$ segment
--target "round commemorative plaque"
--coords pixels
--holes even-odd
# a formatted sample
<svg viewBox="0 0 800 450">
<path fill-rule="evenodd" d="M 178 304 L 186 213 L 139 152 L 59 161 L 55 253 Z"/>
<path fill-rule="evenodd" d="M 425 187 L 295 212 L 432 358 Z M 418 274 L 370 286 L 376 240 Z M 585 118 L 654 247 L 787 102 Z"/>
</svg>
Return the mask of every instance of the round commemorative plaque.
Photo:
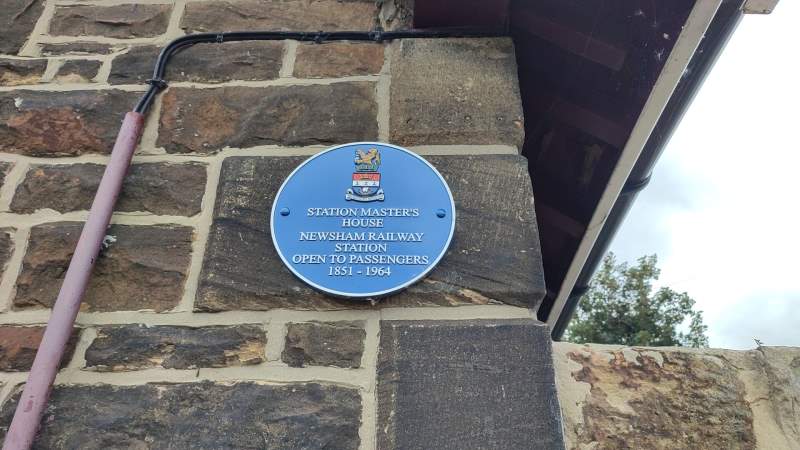
<svg viewBox="0 0 800 450">
<path fill-rule="evenodd" d="M 406 288 L 429 273 L 443 257 L 452 239 L 455 225 L 455 207 L 450 189 L 438 171 L 421 157 L 401 147 L 382 143 L 360 142 L 333 147 L 309 158 L 290 174 L 277 193 L 270 216 L 273 242 L 281 259 L 294 274 L 310 286 L 334 296 L 363 299 L 385 296 Z"/>
</svg>

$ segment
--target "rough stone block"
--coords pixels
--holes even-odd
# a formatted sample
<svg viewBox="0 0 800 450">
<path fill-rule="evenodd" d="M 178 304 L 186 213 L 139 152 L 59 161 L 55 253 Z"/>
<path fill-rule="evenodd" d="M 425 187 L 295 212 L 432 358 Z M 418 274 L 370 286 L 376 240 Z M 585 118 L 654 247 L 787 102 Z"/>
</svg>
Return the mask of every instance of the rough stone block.
<svg viewBox="0 0 800 450">
<path fill-rule="evenodd" d="M 0 86 L 10 86 L 34 84 L 39 83 L 47 67 L 47 59 L 10 59 L 0 58 Z"/>
<path fill-rule="evenodd" d="M 93 55 L 106 55 L 115 51 L 119 47 L 110 44 L 106 44 L 90 42 L 72 42 L 70 43 L 49 43 L 41 45 L 41 50 L 42 56 L 56 56 Z"/>
<path fill-rule="evenodd" d="M 370 82 L 355 82 L 320 85 L 256 88 L 244 87 L 229 87 L 201 90 L 177 88 L 164 93 L 158 143 L 171 153 L 211 153 L 226 147 L 248 147 L 268 144 L 295 146 L 322 144 L 334 144 L 375 139 L 377 135 L 377 108 L 375 100 L 375 84 Z"/>
<path fill-rule="evenodd" d="M 762 347 L 748 351 L 643 347 L 633 348 L 607 345 L 556 343 L 553 348 L 559 394 L 562 401 L 566 440 L 570 448 L 673 448 L 716 449 L 723 448 L 752 449 L 795 448 L 800 440 L 800 413 L 796 406 L 800 401 L 800 349 L 784 347 Z"/>
<path fill-rule="evenodd" d="M 117 38 L 153 37 L 162 34 L 166 31 L 172 6 L 161 4 L 124 4 L 111 6 L 83 5 L 57 6 L 50 24 L 50 34 L 57 36 L 101 36 Z"/>
<path fill-rule="evenodd" d="M 71 60 L 64 63 L 58 70 L 54 79 L 57 83 L 89 83 L 96 77 L 103 62 L 95 60 Z"/>
<path fill-rule="evenodd" d="M 186 369 L 236 366 L 258 364 L 265 360 L 266 335 L 259 326 L 249 325 L 194 328 L 178 326 L 160 326 L 150 327 L 135 325 L 110 326 L 99 328 L 97 336 L 85 353 L 87 367 L 100 371 L 125 371 L 159 367 L 170 369 Z"/>
<path fill-rule="evenodd" d="M 31 34 L 44 8 L 44 0 L 4 0 L 0 11 L 0 54 L 17 54 Z"/>
<path fill-rule="evenodd" d="M 513 155 L 443 156 L 426 158 L 442 173 L 453 191 L 457 211 L 456 228 L 452 244 L 442 261 L 426 278 L 405 291 L 377 302 L 378 307 L 481 304 L 500 302 L 536 308 L 545 291 L 532 191 L 525 158 Z M 333 309 L 370 307 L 369 303 L 336 299 L 322 295 L 296 278 L 286 269 L 275 251 L 269 232 L 268 216 L 275 194 L 286 177 L 305 158 L 259 157 L 226 158 L 221 174 L 212 225 L 206 251 L 195 308 L 206 311 L 246 309 L 265 310 L 276 308 L 305 309 Z"/>
<path fill-rule="evenodd" d="M 438 321 L 384 321 L 381 325 L 380 348 L 377 371 L 378 429 L 377 449 L 505 449 L 556 449 L 564 447 L 551 353 L 550 330 L 543 324 L 531 319 L 507 319 L 501 320 Z"/>
<path fill-rule="evenodd" d="M 171 215 L 192 216 L 199 213 L 206 183 L 206 169 L 203 163 L 145 163 L 132 165 L 124 181 L 122 192 L 115 207 L 115 211 L 132 212 L 148 212 L 160 215 Z M 30 168 L 25 178 L 17 188 L 11 204 L 11 211 L 19 213 L 31 213 L 39 209 L 48 208 L 62 213 L 89 209 L 100 182 L 105 167 L 97 164 L 76 164 L 72 165 L 35 165 Z"/>
<path fill-rule="evenodd" d="M 740 378 L 745 379 L 745 385 L 753 386 L 748 390 L 747 400 L 753 412 L 756 443 L 759 448 L 789 448 L 800 443 L 800 409 L 796 406 L 800 404 L 800 348 L 796 347 L 761 347 L 747 352 L 733 364 L 745 359 L 751 363 L 743 367 L 753 368 L 753 372 L 740 372 Z"/>
<path fill-rule="evenodd" d="M 413 293 L 417 297 L 445 295 L 449 302 L 460 303 L 472 302 L 487 303 L 493 300 L 536 309 L 545 294 L 544 277 L 532 186 L 525 157 L 512 155 L 488 156 L 434 156 L 426 158 L 441 172 L 451 188 L 457 209 L 456 229 L 451 247 L 442 262 L 428 277 L 426 281 L 417 285 Z"/>
<path fill-rule="evenodd" d="M 0 228 L 0 278 L 5 270 L 5 269 L 14 249 L 13 235 L 15 230 L 11 228 Z"/>
<path fill-rule="evenodd" d="M 45 328 L 41 326 L 21 326 L 1 325 L 0 330 L 0 372 L 22 372 L 29 371 L 41 341 Z M 61 367 L 67 366 L 72 356 L 79 336 L 80 329 L 75 328 L 68 342 L 62 358 Z"/>
<path fill-rule="evenodd" d="M 362 322 L 330 322 L 324 323 L 314 322 L 288 324 L 285 347 L 282 353 L 282 361 L 292 367 L 317 366 L 333 366 L 347 368 L 356 368 L 360 367 L 364 344 L 365 332 Z"/>
<path fill-rule="evenodd" d="M 87 153 L 110 153 L 125 113 L 132 110 L 139 97 L 139 92 L 126 92 L 117 90 L 52 92 L 20 90 L 0 93 L 0 151 L 38 157 L 61 156 L 75 156 Z"/>
<path fill-rule="evenodd" d="M 200 382 L 185 384 L 151 384 L 135 386 L 88 385 L 55 386 L 33 446 L 37 449 L 64 448 L 78 448 L 91 450 L 118 449 L 261 449 L 288 450 L 307 449 L 354 450 L 359 447 L 358 429 L 360 424 L 361 408 L 360 395 L 356 389 L 314 383 L 279 385 L 262 385 L 254 383 L 239 383 L 228 385 Z M 19 398 L 17 394 L 3 405 L 0 415 L 0 440 L 4 437 Z"/>
<path fill-rule="evenodd" d="M 112 225 L 107 232 L 106 241 L 108 246 L 98 258 L 81 309 L 86 311 L 147 310 L 164 311 L 175 307 L 180 300 L 190 260 L 191 244 L 193 231 L 191 227 L 164 225 L 138 226 Z M 15 308 L 42 307 L 51 307 L 55 301 L 83 224 L 75 222 L 62 222 L 35 226 L 31 230 L 30 240 L 17 283 L 17 289 L 13 304 Z"/>
<path fill-rule="evenodd" d="M 294 71 L 294 76 L 301 78 L 318 78 L 366 75 L 379 74 L 384 64 L 384 46 L 380 44 L 348 43 L 335 42 L 322 44 L 300 44 L 297 49 Z"/>
<path fill-rule="evenodd" d="M 324 0 L 309 2 L 300 0 L 267 1 L 247 0 L 229 0 L 209 2 L 188 2 L 181 26 L 186 32 L 204 32 L 254 30 L 297 31 L 339 31 L 362 30 L 367 31 L 373 29 L 377 15 L 377 8 L 374 1 L 366 0 L 346 1 Z"/>
<path fill-rule="evenodd" d="M 393 44 L 390 116 L 390 141 L 400 145 L 463 144 L 504 144 L 521 148 L 524 138 L 523 115 L 518 84 L 514 49 L 510 38 L 490 39 L 424 39 L 402 40 Z"/>
<path fill-rule="evenodd" d="M 413 29 L 414 0 L 385 0 L 381 2 L 379 15 L 378 19 L 383 29 L 389 31 Z"/>
<path fill-rule="evenodd" d="M 269 80 L 277 78 L 282 63 L 283 43 L 275 41 L 233 42 L 218 44 L 196 44 L 176 54 L 170 61 L 165 74 L 165 79 L 169 81 L 185 81 L 211 83 L 239 80 L 253 81 L 258 80 Z M 161 48 L 154 46 L 132 47 L 128 52 L 115 57 L 109 77 L 110 84 L 124 84 L 141 83 L 152 77 L 153 67 Z"/>
<path fill-rule="evenodd" d="M 161 49 L 159 46 L 133 46 L 126 52 L 115 56 L 112 62 L 111 70 L 109 75 L 108 82 L 113 85 L 126 84 L 138 84 L 143 83 L 148 79 L 152 78 L 154 66 Z M 165 75 L 165 79 L 169 81 L 178 81 L 174 78 L 174 73 L 177 68 L 174 62 L 181 54 L 180 52 L 171 58 L 170 63 L 167 68 L 171 75 Z M 193 47 L 188 47 L 190 48 L 182 51 L 188 51 Z M 209 63 L 209 61 L 200 61 L 203 63 Z"/>
<path fill-rule="evenodd" d="M 13 168 L 14 164 L 10 162 L 0 161 L 0 188 L 5 182 L 5 178 L 8 174 L 11 169 Z"/>
</svg>

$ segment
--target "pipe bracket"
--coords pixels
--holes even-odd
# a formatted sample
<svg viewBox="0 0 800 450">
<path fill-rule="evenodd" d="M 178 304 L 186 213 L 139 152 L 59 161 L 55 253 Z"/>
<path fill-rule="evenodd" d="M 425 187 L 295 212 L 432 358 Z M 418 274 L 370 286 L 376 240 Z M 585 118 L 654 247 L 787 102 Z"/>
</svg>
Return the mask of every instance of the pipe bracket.
<svg viewBox="0 0 800 450">
<path fill-rule="evenodd" d="M 161 90 L 165 89 L 168 85 L 168 84 L 164 79 L 156 78 L 146 79 L 146 83 L 151 85 L 152 86 L 156 87 Z"/>
</svg>

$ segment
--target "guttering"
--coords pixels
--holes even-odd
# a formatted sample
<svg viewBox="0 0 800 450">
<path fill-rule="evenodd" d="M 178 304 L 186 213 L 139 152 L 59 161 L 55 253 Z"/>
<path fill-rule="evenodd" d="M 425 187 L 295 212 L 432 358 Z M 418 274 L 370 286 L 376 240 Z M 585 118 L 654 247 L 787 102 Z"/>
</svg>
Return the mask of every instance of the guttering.
<svg viewBox="0 0 800 450">
<path fill-rule="evenodd" d="M 641 189 L 649 182 L 653 168 L 678 124 L 745 13 L 748 13 L 742 6 L 742 0 L 724 0 L 689 65 L 688 72 L 682 79 L 652 132 L 621 193 L 608 215 L 606 222 L 592 249 L 582 270 L 552 330 L 553 339 L 559 340 L 568 326 L 580 299 L 587 289 L 591 278 L 605 255 L 618 229 Z"/>
<path fill-rule="evenodd" d="M 573 312 L 578 299 L 585 289 L 588 279 L 582 286 L 576 284 L 581 274 L 591 276 L 605 249 L 596 245 L 602 232 L 610 222 L 612 209 L 619 199 L 633 169 L 680 81 L 705 34 L 724 0 L 697 0 L 691 11 L 662 71 L 659 75 L 626 143 L 576 251 L 546 319 L 555 340 L 560 337 Z M 616 225 L 623 219 L 627 209 L 620 214 L 618 209 Z M 586 263 L 594 249 L 594 265 Z M 616 226 L 612 226 L 606 236 L 613 237 Z M 566 308 L 569 299 L 571 308 Z"/>
<path fill-rule="evenodd" d="M 498 37 L 506 33 L 497 30 L 457 28 L 434 30 L 323 32 L 281 32 L 265 31 L 202 33 L 183 36 L 172 41 L 160 52 L 155 65 L 153 77 L 146 82 L 151 86 L 132 112 L 126 114 L 111 155 L 63 282 L 3 445 L 3 450 L 28 450 L 32 445 L 39 425 L 83 296 L 86 289 L 126 173 L 142 131 L 145 116 L 156 95 L 167 86 L 164 76 L 170 57 L 179 51 L 197 43 L 216 43 L 261 40 L 291 40 L 320 43 L 331 41 L 369 41 L 380 42 L 397 39 Z"/>
</svg>

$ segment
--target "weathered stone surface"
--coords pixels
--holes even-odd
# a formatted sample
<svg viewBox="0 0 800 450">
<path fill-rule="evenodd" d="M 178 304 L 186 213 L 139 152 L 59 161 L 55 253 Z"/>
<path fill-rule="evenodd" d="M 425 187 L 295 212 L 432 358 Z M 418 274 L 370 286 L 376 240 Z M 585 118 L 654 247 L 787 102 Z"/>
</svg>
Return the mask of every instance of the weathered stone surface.
<svg viewBox="0 0 800 450">
<path fill-rule="evenodd" d="M 377 302 L 378 307 L 481 304 L 500 302 L 536 308 L 545 291 L 532 191 L 525 158 L 513 155 L 486 156 L 442 156 L 426 158 L 443 174 L 453 192 L 457 210 L 456 230 L 450 249 L 437 267 L 423 280 L 405 291 Z M 330 309 L 370 307 L 368 303 L 344 301 L 324 296 L 297 279 L 286 269 L 275 251 L 269 232 L 268 216 L 275 194 L 286 177 L 304 158 L 274 158 L 243 157 L 226 159 L 223 165 L 212 223 L 195 308 L 208 311 L 239 309 L 266 310 L 276 308 L 305 309 Z"/>
<path fill-rule="evenodd" d="M 373 140 L 377 138 L 377 108 L 375 100 L 375 84 L 370 82 L 354 82 L 317 85 L 255 88 L 245 87 L 229 87 L 197 90 L 181 88 L 171 89 L 164 94 L 157 143 L 171 153 L 211 153 L 226 147 L 247 147 L 272 144 L 294 146 L 343 143 L 353 141 Z"/>
<path fill-rule="evenodd" d="M 6 267 L 14 248 L 13 238 L 14 230 L 10 228 L 0 228 L 0 277 L 1 277 Z"/>
<path fill-rule="evenodd" d="M 124 181 L 122 192 L 115 206 L 115 211 L 132 212 L 140 211 L 161 215 L 173 215 L 192 216 L 199 213 L 206 182 L 206 169 L 203 163 L 144 163 L 132 165 Z M 100 182 L 105 166 L 96 164 L 76 164 L 72 165 L 34 165 L 28 171 L 25 178 L 17 188 L 11 204 L 11 212 L 31 213 L 39 209 L 47 208 L 62 212 L 76 211 L 89 209 Z"/>
<path fill-rule="evenodd" d="M 20 90 L 0 93 L 0 151 L 38 157 L 57 156 L 74 156 L 86 153 L 110 153 L 112 147 L 125 113 L 132 110 L 139 96 L 138 92 L 126 92 L 117 90 L 52 92 Z"/>
<path fill-rule="evenodd" d="M 403 40 L 393 44 L 390 119 L 390 136 L 393 143 L 400 145 L 463 144 L 505 144 L 521 148 L 524 136 L 523 117 L 513 45 L 509 37 L 493 39 L 424 39 Z"/>
<path fill-rule="evenodd" d="M 708 350 L 687 350 L 671 348 L 630 348 L 596 345 L 584 346 L 566 343 L 555 343 L 554 357 L 568 445 L 573 449 L 651 448 L 656 449 L 690 448 L 695 449 L 714 449 L 793 448 L 758 444 L 754 430 L 755 417 L 750 405 L 758 401 L 772 410 L 774 402 L 786 404 L 771 391 L 772 383 L 764 374 L 769 371 L 769 364 L 759 361 L 758 351 L 744 352 Z M 794 397 L 795 405 L 800 394 L 785 384 L 775 388 Z M 749 392 L 754 386 L 765 387 L 762 398 L 756 398 Z M 800 415 L 794 407 L 789 419 L 800 425 Z M 800 349 L 795 349 L 793 356 L 796 367 L 800 366 Z M 783 367 L 790 370 L 791 362 Z M 742 375 L 750 379 L 743 382 Z"/>
<path fill-rule="evenodd" d="M 384 30 L 401 30 L 413 28 L 413 22 L 414 0 L 383 0 L 380 2 L 380 10 L 378 16 L 380 24 Z"/>
<path fill-rule="evenodd" d="M 158 36 L 166 31 L 171 9 L 171 5 L 151 4 L 124 4 L 111 6 L 84 5 L 62 6 L 57 6 L 50 27 L 50 35 L 79 36 L 101 36 L 117 38 L 150 37 Z"/>
<path fill-rule="evenodd" d="M 264 310 L 283 307 L 301 309 L 340 305 L 339 301 L 325 297 L 298 281 L 283 265 L 274 249 L 269 233 L 268 215 L 276 192 L 285 178 L 304 158 L 300 157 L 274 158 L 244 158 L 234 157 L 225 159 L 220 177 L 214 213 L 194 309 L 204 311 L 218 311 L 244 309 Z"/>
<path fill-rule="evenodd" d="M 359 368 L 364 347 L 365 331 L 362 322 L 309 322 L 307 323 L 288 323 L 285 347 L 282 353 L 282 360 L 292 367 L 317 366 L 333 366 L 347 368 Z"/>
<path fill-rule="evenodd" d="M 108 80 L 110 84 L 138 84 L 144 82 L 152 77 L 154 66 L 161 48 L 157 46 L 134 46 L 124 53 L 115 56 L 112 62 L 112 65 Z M 178 68 L 174 61 L 181 54 L 179 53 L 171 59 L 167 69 L 174 73 Z M 164 78 L 170 81 L 175 81 L 170 75 Z"/>
<path fill-rule="evenodd" d="M 101 61 L 93 60 L 73 60 L 64 62 L 57 72 L 54 81 L 61 83 L 87 83 L 92 81 L 97 75 L 102 63 Z"/>
<path fill-rule="evenodd" d="M 384 46 L 380 44 L 348 43 L 335 42 L 322 44 L 300 44 L 297 49 L 296 59 L 294 67 L 294 76 L 301 78 L 317 78 L 351 76 L 378 74 L 382 69 L 384 62 Z"/>
<path fill-rule="evenodd" d="M 45 328 L 41 326 L 19 326 L 1 325 L 0 330 L 0 372 L 20 372 L 29 371 L 41 341 Z M 67 366 L 72 356 L 78 339 L 80 330 L 75 328 L 67 344 L 61 363 L 61 367 Z"/>
<path fill-rule="evenodd" d="M 545 293 L 544 277 L 538 231 L 534 208 L 533 192 L 525 157 L 512 155 L 488 156 L 432 156 L 427 158 L 443 175 L 453 194 L 457 212 L 456 228 L 452 244 L 439 266 L 421 283 L 417 284 L 409 293 L 409 297 L 445 297 L 439 303 L 486 303 L 497 301 L 536 309 Z"/>
<path fill-rule="evenodd" d="M 35 25 L 43 10 L 44 4 L 44 0 L 3 0 L 2 8 L 0 8 L 0 54 L 17 54 L 25 43 L 32 32 Z"/>
<path fill-rule="evenodd" d="M 249 325 L 194 328 L 178 326 L 160 326 L 150 327 L 134 324 L 133 325 L 109 326 L 98 329 L 98 335 L 85 353 L 87 367 L 100 371 L 121 371 L 145 369 L 159 366 L 169 369 L 186 369 L 236 366 L 258 364 L 265 360 L 266 335 L 259 326 Z"/>
<path fill-rule="evenodd" d="M 5 86 L 10 86 L 32 84 L 39 83 L 47 67 L 47 59 L 12 59 L 0 58 L 0 85 Z"/>
<path fill-rule="evenodd" d="M 169 81 L 186 81 L 211 83 L 238 80 L 268 80 L 277 78 L 282 63 L 283 43 L 275 41 L 231 42 L 219 44 L 196 44 L 176 54 L 170 61 L 164 78 Z M 154 46 L 132 47 L 128 52 L 115 57 L 109 78 L 110 84 L 122 84 L 141 83 L 152 77 L 153 67 L 161 48 Z"/>
<path fill-rule="evenodd" d="M 42 44 L 41 48 L 42 56 L 86 55 L 104 55 L 109 54 L 115 51 L 117 46 L 106 44 L 90 42 L 73 42 L 69 43 L 52 43 Z"/>
<path fill-rule="evenodd" d="M 151 384 L 136 386 L 84 385 L 56 386 L 42 420 L 42 426 L 33 445 L 34 449 L 77 448 L 90 450 L 121 449 L 256 449 L 295 450 L 300 449 L 355 450 L 359 447 L 360 395 L 356 389 L 314 383 L 281 385 L 261 385 L 254 383 L 239 383 L 228 385 L 201 382 L 186 384 Z M 4 437 L 19 398 L 17 394 L 4 404 L 0 416 L 0 440 Z"/>
<path fill-rule="evenodd" d="M 175 307 L 180 300 L 190 259 L 192 235 L 193 230 L 189 227 L 165 225 L 140 226 L 112 225 L 107 232 L 106 242 L 109 246 L 99 256 L 81 307 L 84 311 L 146 310 L 164 311 Z M 29 245 L 23 260 L 23 266 L 17 281 L 17 291 L 13 303 L 15 308 L 42 307 L 51 307 L 61 286 L 67 268 L 83 224 L 72 221 L 39 225 L 32 228 Z"/>
<path fill-rule="evenodd" d="M 10 162 L 0 161 L 0 188 L 5 182 L 5 178 L 8 174 L 9 171 L 13 168 L 14 164 Z"/>
<path fill-rule="evenodd" d="M 229 0 L 209 2 L 192 2 L 188 3 L 180 26 L 187 32 L 206 32 L 252 30 L 317 31 L 372 30 L 376 21 L 377 9 L 374 1 L 349 1 L 321 0 L 310 2 L 299 0 L 269 1 L 245 0 Z"/>
<path fill-rule="evenodd" d="M 279 41 L 257 41 L 253 42 L 235 42 L 219 44 L 203 44 L 195 45 L 177 55 L 173 58 L 167 72 L 167 80 L 201 82 L 211 83 L 238 80 L 252 81 L 263 80 L 269 80 L 277 78 L 281 67 L 284 47 L 284 43 Z"/>
<path fill-rule="evenodd" d="M 385 321 L 381 323 L 380 348 L 377 373 L 378 435 L 377 449 L 557 449 L 564 445 L 550 349 L 550 332 L 545 325 L 531 319 L 508 319 L 504 320 L 436 321 Z"/>
<path fill-rule="evenodd" d="M 739 365 L 740 360 L 733 363 L 740 367 L 745 367 L 750 369 L 739 374 L 744 382 L 748 393 L 747 400 L 753 410 L 756 441 L 758 449 L 800 449 L 800 375 L 800 347 L 763 347 L 747 352 L 742 359 L 750 363 Z"/>
</svg>

